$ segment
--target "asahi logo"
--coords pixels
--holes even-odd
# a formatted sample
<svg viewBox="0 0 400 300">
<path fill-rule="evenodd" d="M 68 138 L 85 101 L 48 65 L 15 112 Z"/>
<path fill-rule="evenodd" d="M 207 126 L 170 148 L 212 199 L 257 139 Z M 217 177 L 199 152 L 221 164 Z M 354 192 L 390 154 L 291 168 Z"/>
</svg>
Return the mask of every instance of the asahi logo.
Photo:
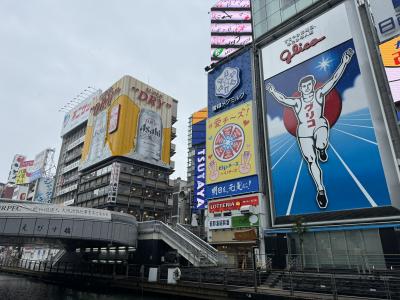
<svg viewBox="0 0 400 300">
<path fill-rule="evenodd" d="M 153 119 L 147 119 L 144 124 L 140 127 L 140 132 L 146 134 L 146 135 L 155 136 L 159 138 L 161 138 L 161 130 L 156 127 L 155 120 Z"/>
<path fill-rule="evenodd" d="M 326 39 L 326 36 L 310 38 L 314 35 L 314 30 L 317 26 L 311 25 L 291 36 L 284 41 L 288 48 L 290 49 L 286 49 L 280 53 L 280 59 L 288 64 L 290 64 L 293 58 L 299 54 L 315 46 L 322 41 Z"/>
</svg>

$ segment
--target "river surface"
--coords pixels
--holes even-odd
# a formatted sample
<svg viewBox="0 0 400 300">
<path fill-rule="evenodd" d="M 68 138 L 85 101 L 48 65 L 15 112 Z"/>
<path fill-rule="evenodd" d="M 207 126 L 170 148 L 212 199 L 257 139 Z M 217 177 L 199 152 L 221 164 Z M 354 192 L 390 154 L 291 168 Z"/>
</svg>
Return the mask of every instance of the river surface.
<svg viewBox="0 0 400 300">
<path fill-rule="evenodd" d="M 114 290 L 107 293 L 100 293 L 89 291 L 82 291 L 56 285 L 44 283 L 37 280 L 24 277 L 0 273 L 0 300 L 78 300 L 76 299 L 88 300 L 165 300 L 176 299 L 176 297 L 170 297 L 158 295 L 138 295 L 133 291 L 131 292 L 119 293 Z"/>
</svg>

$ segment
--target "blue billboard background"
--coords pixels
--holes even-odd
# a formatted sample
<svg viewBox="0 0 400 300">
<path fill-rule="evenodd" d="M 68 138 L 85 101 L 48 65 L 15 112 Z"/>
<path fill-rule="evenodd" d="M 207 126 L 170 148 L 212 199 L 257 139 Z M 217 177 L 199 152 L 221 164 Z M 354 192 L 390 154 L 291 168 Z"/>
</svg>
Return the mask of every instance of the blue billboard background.
<svg viewBox="0 0 400 300">
<path fill-rule="evenodd" d="M 207 203 L 205 195 L 206 179 L 206 154 L 205 145 L 203 145 L 195 148 L 194 167 L 195 167 L 194 174 L 194 181 L 193 204 L 193 211 L 201 210 L 206 208 Z"/>
<path fill-rule="evenodd" d="M 258 175 L 250 176 L 238 179 L 231 180 L 213 184 L 206 185 L 206 199 L 212 199 L 221 198 L 251 193 L 258 192 L 259 190 Z"/>
<path fill-rule="evenodd" d="M 319 162 L 328 199 L 328 204 L 326 208 L 320 208 L 316 201 L 316 186 L 310 174 L 307 163 L 301 153 L 296 138 L 285 129 L 283 122 L 283 114 L 284 106 L 278 103 L 269 92 L 264 91 L 266 101 L 269 141 L 269 156 L 272 178 L 273 196 L 276 216 L 294 215 L 391 205 L 370 112 L 368 106 L 356 54 L 354 54 L 343 75 L 334 88 L 340 95 L 342 106 L 341 113 L 336 123 L 329 129 L 329 145 L 327 149 L 328 161 L 324 163 Z M 289 97 L 298 91 L 298 83 L 301 77 L 313 74 L 317 82 L 324 83 L 331 77 L 340 63 L 344 52 L 350 48 L 355 49 L 351 39 L 296 66 L 270 78 L 265 80 L 265 85 L 271 83 L 281 93 Z"/>
<path fill-rule="evenodd" d="M 251 51 L 247 49 L 247 51 L 235 57 L 224 64 L 217 67 L 208 74 L 208 118 L 227 110 L 236 105 L 238 105 L 253 99 L 252 69 Z M 240 69 L 240 83 L 233 91 L 228 98 L 218 97 L 215 92 L 215 81 L 227 67 L 236 68 Z M 224 108 L 217 110 L 214 109 L 218 105 L 223 105 Z"/>
<path fill-rule="evenodd" d="M 192 145 L 194 145 L 205 144 L 206 140 L 206 119 L 203 120 L 192 125 Z"/>
</svg>

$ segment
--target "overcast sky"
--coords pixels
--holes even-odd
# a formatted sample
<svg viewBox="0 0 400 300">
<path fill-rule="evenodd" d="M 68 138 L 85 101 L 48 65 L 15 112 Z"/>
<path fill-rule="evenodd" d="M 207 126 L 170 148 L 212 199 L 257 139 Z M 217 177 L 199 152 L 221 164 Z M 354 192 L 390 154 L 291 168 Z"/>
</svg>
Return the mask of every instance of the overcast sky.
<svg viewBox="0 0 400 300">
<path fill-rule="evenodd" d="M 61 1 L 45 0 L 30 1 L 2 0 L 0 4 L 0 126 L 1 130 L 0 163 L 0 182 L 6 182 L 14 154 L 23 154 L 31 159 L 46 147 L 56 148 L 56 163 L 61 143 L 60 131 L 64 115 L 58 110 L 88 86 L 92 86 L 104 90 L 126 74 L 143 81 L 178 100 L 178 121 L 175 125 L 178 136 L 174 141 L 177 151 L 173 159 L 176 163 L 176 171 L 172 177 L 186 177 L 187 143 L 187 127 L 189 114 L 206 106 L 207 88 L 207 78 L 204 68 L 210 61 L 210 21 L 208 12 L 216 0 L 151 0 L 139 1 L 65 0 Z"/>
</svg>

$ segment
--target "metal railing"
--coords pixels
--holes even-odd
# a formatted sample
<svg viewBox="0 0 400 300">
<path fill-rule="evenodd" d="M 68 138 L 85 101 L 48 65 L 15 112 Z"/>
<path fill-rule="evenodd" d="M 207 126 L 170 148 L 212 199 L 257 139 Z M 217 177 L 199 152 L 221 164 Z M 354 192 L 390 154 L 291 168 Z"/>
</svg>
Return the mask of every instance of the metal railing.
<svg viewBox="0 0 400 300">
<path fill-rule="evenodd" d="M 192 243 L 196 245 L 201 251 L 202 256 L 206 255 L 207 259 L 211 260 L 211 264 L 216 266 L 218 263 L 218 253 L 217 249 L 216 249 L 206 242 L 194 234 L 183 226 L 179 224 L 176 224 L 175 229 L 176 231 L 186 238 Z"/>
<path fill-rule="evenodd" d="M 196 267 L 201 266 L 206 266 L 214 263 L 215 259 L 214 255 L 205 251 L 195 243 L 178 232 L 169 226 L 162 222 L 157 220 L 152 220 L 154 221 L 149 221 L 138 223 L 139 225 L 138 230 L 139 234 L 148 233 L 156 233 L 160 234 L 160 238 L 173 248 L 179 251 L 177 252 L 184 257 Z"/>
<path fill-rule="evenodd" d="M 400 274 L 394 269 L 379 270 L 374 269 L 369 273 L 360 273 L 356 270 L 336 270 L 335 272 L 321 269 L 320 270 L 303 268 L 304 270 L 288 269 L 259 268 L 254 264 L 245 269 L 239 268 L 231 268 L 211 267 L 207 268 L 185 267 L 180 267 L 181 274 L 179 280 L 179 284 L 191 283 L 199 286 L 210 284 L 222 286 L 226 290 L 236 290 L 242 287 L 246 287 L 260 294 L 270 294 L 276 293 L 287 297 L 328 298 L 337 299 L 343 296 L 349 296 L 382 299 L 400 299 Z M 166 283 L 168 274 L 168 268 L 175 268 L 175 266 L 169 265 L 156 266 L 152 265 L 133 265 L 123 261 L 119 263 L 102 262 L 94 263 L 75 263 L 61 262 L 55 263 L 18 259 L 14 257 L 3 257 L 0 261 L 0 268 L 20 269 L 51 274 L 55 273 L 67 276 L 73 276 L 102 277 L 118 279 L 123 279 L 134 282 L 149 282 L 149 268 L 158 268 L 156 282 Z M 260 255 L 259 259 L 268 262 L 264 265 L 274 265 L 274 259 Z M 384 256 L 390 261 L 391 257 Z"/>
</svg>

